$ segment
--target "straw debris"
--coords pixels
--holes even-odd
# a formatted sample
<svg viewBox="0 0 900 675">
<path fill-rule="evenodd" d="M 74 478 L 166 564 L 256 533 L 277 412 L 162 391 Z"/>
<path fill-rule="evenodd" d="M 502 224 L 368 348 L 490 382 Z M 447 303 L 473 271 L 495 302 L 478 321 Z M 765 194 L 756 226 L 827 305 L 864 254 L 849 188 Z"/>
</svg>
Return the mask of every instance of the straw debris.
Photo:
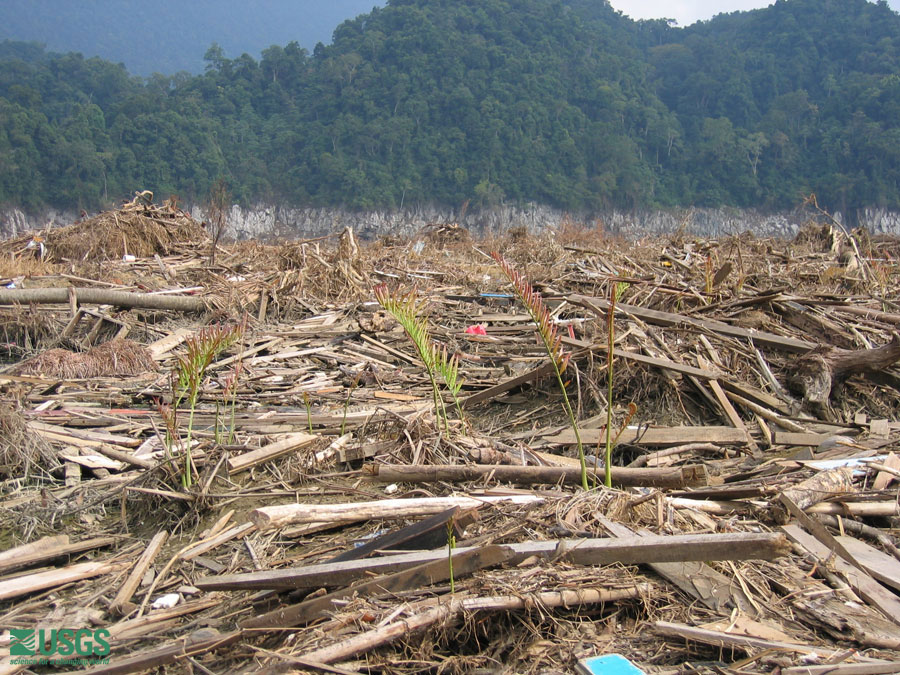
<svg viewBox="0 0 900 675">
<path fill-rule="evenodd" d="M 12 370 L 17 374 L 41 376 L 46 378 L 67 379 L 82 379 L 102 377 L 130 377 L 157 370 L 158 366 L 147 349 L 141 345 L 129 339 L 117 338 L 81 353 L 73 352 L 59 348 L 51 349 L 25 361 Z"/>
</svg>

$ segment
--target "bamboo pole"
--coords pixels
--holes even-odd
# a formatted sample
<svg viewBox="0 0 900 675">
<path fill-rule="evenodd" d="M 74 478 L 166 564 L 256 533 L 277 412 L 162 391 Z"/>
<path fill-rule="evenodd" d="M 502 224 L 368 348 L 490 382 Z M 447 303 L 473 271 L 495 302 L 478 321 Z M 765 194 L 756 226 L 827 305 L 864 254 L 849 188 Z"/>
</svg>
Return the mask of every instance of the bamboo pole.
<svg viewBox="0 0 900 675">
<path fill-rule="evenodd" d="M 581 471 L 579 467 L 556 467 L 500 465 L 381 465 L 375 464 L 368 467 L 375 479 L 385 482 L 422 482 L 483 480 L 488 477 L 503 482 L 512 482 L 525 484 L 548 483 L 563 483 L 576 485 L 581 483 Z M 621 486 L 666 487 L 672 488 L 708 486 L 708 475 L 705 465 L 691 465 L 681 467 L 661 468 L 611 467 L 613 485 Z M 588 477 L 603 481 L 603 469 L 598 470 L 588 469 Z"/>
<path fill-rule="evenodd" d="M 164 295 L 129 292 L 105 289 L 68 287 L 64 288 L 0 289 L 0 305 L 32 304 L 65 304 L 69 302 L 70 290 L 78 304 L 94 304 L 111 305 L 123 308 L 136 308 L 191 312 L 205 311 L 206 306 L 202 298 L 180 295 Z"/>
</svg>

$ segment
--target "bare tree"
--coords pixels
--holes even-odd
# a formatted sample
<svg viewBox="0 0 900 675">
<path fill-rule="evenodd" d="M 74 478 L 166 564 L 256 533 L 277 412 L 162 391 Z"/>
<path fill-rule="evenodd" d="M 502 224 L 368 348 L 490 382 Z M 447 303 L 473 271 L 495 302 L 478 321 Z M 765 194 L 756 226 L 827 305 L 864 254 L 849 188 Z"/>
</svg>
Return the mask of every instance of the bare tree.
<svg viewBox="0 0 900 675">
<path fill-rule="evenodd" d="M 224 178 L 220 177 L 213 184 L 210 189 L 208 204 L 208 216 L 209 230 L 212 240 L 209 262 L 210 266 L 214 264 L 217 246 L 227 224 L 227 214 L 231 204 L 231 196 Z"/>
</svg>

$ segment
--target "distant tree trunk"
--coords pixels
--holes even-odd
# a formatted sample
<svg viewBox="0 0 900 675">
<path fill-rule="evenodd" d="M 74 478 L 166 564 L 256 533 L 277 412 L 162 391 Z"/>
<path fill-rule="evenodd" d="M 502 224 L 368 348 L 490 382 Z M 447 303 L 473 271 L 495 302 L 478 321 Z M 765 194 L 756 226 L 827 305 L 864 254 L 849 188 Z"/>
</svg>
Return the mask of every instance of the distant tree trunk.
<svg viewBox="0 0 900 675">
<path fill-rule="evenodd" d="M 215 181 L 210 190 L 208 206 L 208 221 L 212 240 L 209 261 L 210 266 L 214 265 L 217 246 L 227 224 L 227 213 L 231 205 L 231 197 L 224 179 L 220 177 Z"/>
</svg>

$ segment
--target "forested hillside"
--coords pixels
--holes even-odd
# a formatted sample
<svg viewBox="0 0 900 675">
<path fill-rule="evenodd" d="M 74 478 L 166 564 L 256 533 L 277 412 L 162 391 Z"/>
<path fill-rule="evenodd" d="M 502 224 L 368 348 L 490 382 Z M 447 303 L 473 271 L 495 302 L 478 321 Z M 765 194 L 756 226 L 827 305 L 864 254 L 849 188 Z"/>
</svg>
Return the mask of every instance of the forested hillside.
<svg viewBox="0 0 900 675">
<path fill-rule="evenodd" d="M 332 44 L 309 53 L 295 43 L 267 48 L 259 61 L 247 56 L 229 60 L 215 44 L 207 53 L 205 75 L 139 78 L 104 60 L 54 54 L 20 43 L 0 44 L 0 203 L 94 207 L 142 188 L 202 201 L 216 178 L 224 175 L 236 200 L 371 208 L 427 203 L 484 205 L 533 201 L 570 209 L 682 205 L 790 207 L 814 190 L 821 202 L 845 212 L 871 205 L 900 208 L 900 17 L 886 5 L 857 0 L 780 0 L 768 9 L 727 15 L 681 30 L 661 21 L 633 22 L 598 0 L 392 0 L 388 6 L 338 26 Z"/>
</svg>

